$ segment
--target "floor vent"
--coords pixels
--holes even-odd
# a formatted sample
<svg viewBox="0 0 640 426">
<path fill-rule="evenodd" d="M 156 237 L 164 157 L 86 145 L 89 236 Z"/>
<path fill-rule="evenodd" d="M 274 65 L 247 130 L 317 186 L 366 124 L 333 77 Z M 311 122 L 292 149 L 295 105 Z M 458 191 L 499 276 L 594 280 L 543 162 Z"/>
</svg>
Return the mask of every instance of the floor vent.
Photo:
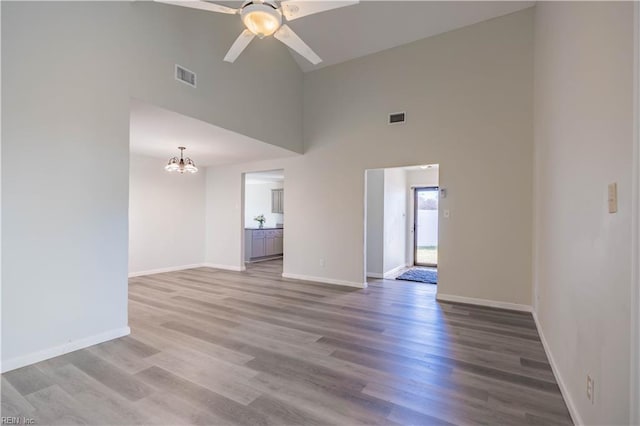
<svg viewBox="0 0 640 426">
<path fill-rule="evenodd" d="M 177 80 L 195 88 L 196 86 L 196 74 L 193 72 L 181 66 L 176 64 L 175 69 L 175 76 L 176 80 Z"/>
<path fill-rule="evenodd" d="M 395 113 L 389 114 L 389 124 L 400 124 L 405 122 L 406 120 L 406 116 L 405 112 L 398 112 L 400 113 Z"/>
</svg>

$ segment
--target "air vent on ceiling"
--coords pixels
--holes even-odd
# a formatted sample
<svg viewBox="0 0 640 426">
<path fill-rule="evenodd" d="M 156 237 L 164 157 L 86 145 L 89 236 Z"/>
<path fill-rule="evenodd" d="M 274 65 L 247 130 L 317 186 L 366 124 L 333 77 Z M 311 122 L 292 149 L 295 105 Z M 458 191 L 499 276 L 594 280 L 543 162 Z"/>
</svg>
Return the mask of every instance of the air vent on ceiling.
<svg viewBox="0 0 640 426">
<path fill-rule="evenodd" d="M 393 113 L 389 114 L 389 124 L 399 124 L 404 123 L 406 119 L 405 114 L 406 116 L 405 112 L 401 112 L 397 113 Z"/>
<path fill-rule="evenodd" d="M 181 66 L 176 64 L 175 67 L 175 79 L 195 88 L 196 86 L 196 74 L 193 72 Z"/>
</svg>

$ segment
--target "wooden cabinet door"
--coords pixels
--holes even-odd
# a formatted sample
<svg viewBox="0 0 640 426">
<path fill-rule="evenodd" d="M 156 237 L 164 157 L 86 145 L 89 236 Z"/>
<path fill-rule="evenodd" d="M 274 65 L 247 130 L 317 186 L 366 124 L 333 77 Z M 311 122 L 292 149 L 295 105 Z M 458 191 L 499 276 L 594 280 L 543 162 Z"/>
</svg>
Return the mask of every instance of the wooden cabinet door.
<svg viewBox="0 0 640 426">
<path fill-rule="evenodd" d="M 275 242 L 275 238 L 271 236 L 268 236 L 265 240 L 265 245 L 266 249 L 265 250 L 266 256 L 271 256 L 277 253 L 276 248 L 274 242 Z"/>
<path fill-rule="evenodd" d="M 275 236 L 273 246 L 274 244 L 274 254 L 279 254 L 277 255 L 283 254 L 283 239 L 280 235 L 280 237 L 276 237 Z"/>
<path fill-rule="evenodd" d="M 251 258 L 255 258 L 265 256 L 266 254 L 266 249 L 265 240 L 264 236 L 260 237 L 253 236 L 255 237 L 252 239 L 251 254 Z"/>
</svg>

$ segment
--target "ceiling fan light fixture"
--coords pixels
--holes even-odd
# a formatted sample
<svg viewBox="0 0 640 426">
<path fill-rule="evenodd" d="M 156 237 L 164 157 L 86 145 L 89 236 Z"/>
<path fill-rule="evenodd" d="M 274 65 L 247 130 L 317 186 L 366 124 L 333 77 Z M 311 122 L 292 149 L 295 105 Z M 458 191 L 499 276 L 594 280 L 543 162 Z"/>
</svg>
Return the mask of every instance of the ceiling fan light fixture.
<svg viewBox="0 0 640 426">
<path fill-rule="evenodd" d="M 239 15 L 245 27 L 241 34 L 236 38 L 224 57 L 224 62 L 233 63 L 246 48 L 256 36 L 261 39 L 271 35 L 314 65 L 318 65 L 322 60 L 283 20 L 290 21 L 307 16 L 359 3 L 359 0 L 342 0 L 338 1 L 324 0 L 245 0 L 238 9 L 212 3 L 208 0 L 153 0 L 159 2 L 214 12 L 235 15 Z"/>
<path fill-rule="evenodd" d="M 260 38 L 273 35 L 282 25 L 282 16 L 280 11 L 274 8 L 267 3 L 255 3 L 247 6 L 242 9 L 241 15 L 243 23 L 248 30 Z"/>
</svg>

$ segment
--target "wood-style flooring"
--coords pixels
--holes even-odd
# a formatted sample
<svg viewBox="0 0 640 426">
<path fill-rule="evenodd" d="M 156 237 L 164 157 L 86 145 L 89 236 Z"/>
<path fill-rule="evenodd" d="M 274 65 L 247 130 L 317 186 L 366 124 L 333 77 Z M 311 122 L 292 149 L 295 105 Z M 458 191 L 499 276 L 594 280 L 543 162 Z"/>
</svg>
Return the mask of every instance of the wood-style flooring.
<svg viewBox="0 0 640 426">
<path fill-rule="evenodd" d="M 403 281 L 375 280 L 364 291 L 281 278 L 281 260 L 252 264 L 245 273 L 202 268 L 129 279 L 129 318 L 132 335 L 2 374 L 2 415 L 33 418 L 36 424 L 167 425 L 351 425 L 370 424 L 401 425 L 482 424 L 490 425 L 567 424 L 572 423 L 549 365 L 530 314 L 435 301 L 434 285 Z"/>
</svg>

